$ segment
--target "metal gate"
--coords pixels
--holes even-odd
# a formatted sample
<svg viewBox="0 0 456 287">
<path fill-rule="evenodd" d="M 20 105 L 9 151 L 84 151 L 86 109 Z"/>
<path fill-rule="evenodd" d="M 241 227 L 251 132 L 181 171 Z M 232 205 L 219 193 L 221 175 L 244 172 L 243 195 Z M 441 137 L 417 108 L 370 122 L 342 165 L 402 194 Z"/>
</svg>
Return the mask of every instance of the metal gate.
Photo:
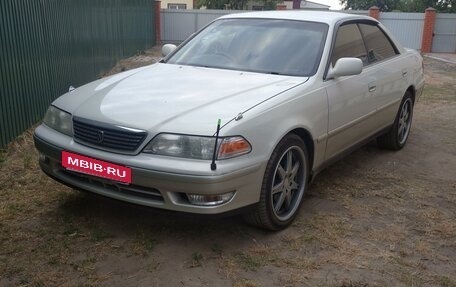
<svg viewBox="0 0 456 287">
<path fill-rule="evenodd" d="M 434 30 L 434 35 L 432 45 L 432 52 L 439 52 L 456 53 L 456 14 L 448 14 L 438 13 L 436 16 L 436 20 Z"/>
</svg>

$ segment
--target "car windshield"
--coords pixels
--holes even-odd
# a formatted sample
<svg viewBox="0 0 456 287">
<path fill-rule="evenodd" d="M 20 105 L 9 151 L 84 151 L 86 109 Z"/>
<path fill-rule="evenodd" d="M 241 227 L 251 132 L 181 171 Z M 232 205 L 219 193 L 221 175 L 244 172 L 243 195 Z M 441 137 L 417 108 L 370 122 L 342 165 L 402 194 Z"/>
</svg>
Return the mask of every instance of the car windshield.
<svg viewBox="0 0 456 287">
<path fill-rule="evenodd" d="M 297 76 L 310 76 L 316 73 L 321 56 L 328 28 L 327 24 L 311 22 L 274 19 L 222 19 L 214 22 L 199 33 L 172 55 L 166 62 L 174 64 L 197 66 L 275 74 Z"/>
</svg>

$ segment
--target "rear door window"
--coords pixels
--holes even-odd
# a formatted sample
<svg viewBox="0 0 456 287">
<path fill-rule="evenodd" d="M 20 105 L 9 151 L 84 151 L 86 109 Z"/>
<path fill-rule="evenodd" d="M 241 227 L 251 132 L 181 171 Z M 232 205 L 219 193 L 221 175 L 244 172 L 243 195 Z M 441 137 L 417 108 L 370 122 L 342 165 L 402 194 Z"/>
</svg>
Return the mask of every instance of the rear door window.
<svg viewBox="0 0 456 287">
<path fill-rule="evenodd" d="M 398 52 L 384 33 L 378 26 L 365 24 L 358 24 L 365 41 L 367 49 L 367 55 L 369 63 L 380 61 L 390 58 L 398 54 Z"/>
</svg>

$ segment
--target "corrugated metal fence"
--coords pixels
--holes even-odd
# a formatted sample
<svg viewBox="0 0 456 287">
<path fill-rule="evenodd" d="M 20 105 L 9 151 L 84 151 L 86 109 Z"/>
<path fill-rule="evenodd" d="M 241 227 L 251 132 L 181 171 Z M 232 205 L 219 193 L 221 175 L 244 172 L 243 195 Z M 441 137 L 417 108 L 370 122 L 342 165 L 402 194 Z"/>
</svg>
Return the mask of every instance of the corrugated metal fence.
<svg viewBox="0 0 456 287">
<path fill-rule="evenodd" d="M 189 36 L 220 16 L 232 13 L 247 12 L 245 11 L 223 10 L 181 10 L 161 9 L 161 32 L 163 43 L 180 43 Z M 380 14 L 380 20 L 387 28 L 393 32 L 396 36 L 405 46 L 416 49 L 421 47 L 422 30 L 424 22 L 424 13 L 400 13 L 389 12 Z M 368 11 L 347 10 L 337 11 L 340 12 L 361 15 L 368 15 Z"/>
<path fill-rule="evenodd" d="M 161 32 L 163 43 L 180 43 L 193 33 L 197 31 L 218 17 L 231 13 L 245 12 L 247 11 L 219 10 L 175 10 L 163 9 L 161 12 Z M 421 49 L 422 35 L 424 23 L 424 13 L 415 13 L 388 12 L 381 13 L 379 21 L 387 27 L 405 47 L 416 49 Z M 433 52 L 456 52 L 456 14 L 442 14 L 438 13 L 436 18 L 435 35 L 433 45 Z M 341 10 L 340 12 L 362 15 L 368 15 L 368 11 Z"/>
<path fill-rule="evenodd" d="M 119 59 L 130 56 L 155 44 L 153 0 L 0 0 L 0 148 L 5 146 L 9 141 L 40 119 L 51 101 L 68 90 L 69 85 L 78 86 L 100 77 L 102 73 L 110 69 Z"/>
<path fill-rule="evenodd" d="M 382 14 L 381 12 L 379 21 L 393 33 L 403 46 L 414 49 L 421 49 L 422 35 L 423 28 L 424 24 L 424 13 L 413 13 L 391 12 L 387 12 Z"/>
<path fill-rule="evenodd" d="M 248 12 L 249 11 L 223 10 L 188 10 L 166 9 L 161 9 L 161 29 L 162 41 L 165 43 L 180 43 L 193 33 L 199 30 L 212 21 L 224 15 L 231 14 L 231 13 Z"/>
</svg>

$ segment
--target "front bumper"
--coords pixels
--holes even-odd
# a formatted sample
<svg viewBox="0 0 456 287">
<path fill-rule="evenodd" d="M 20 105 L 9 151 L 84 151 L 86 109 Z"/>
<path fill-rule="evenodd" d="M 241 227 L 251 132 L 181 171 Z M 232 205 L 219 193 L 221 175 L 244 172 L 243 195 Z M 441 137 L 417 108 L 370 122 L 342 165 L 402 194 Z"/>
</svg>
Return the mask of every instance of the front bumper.
<svg viewBox="0 0 456 287">
<path fill-rule="evenodd" d="M 141 155 L 134 156 L 118 155 L 104 151 L 94 149 L 75 143 L 71 138 L 57 133 L 44 126 L 39 126 L 35 132 L 34 138 L 36 147 L 40 154 L 39 164 L 41 168 L 47 175 L 64 184 L 77 189 L 81 189 L 112 198 L 140 205 L 176 211 L 203 214 L 216 214 L 230 211 L 259 202 L 261 186 L 265 168 L 265 163 L 259 163 L 227 172 L 223 167 L 223 163 L 218 173 L 210 171 L 209 162 L 204 162 L 208 170 L 200 175 L 193 169 L 186 173 L 155 170 L 138 166 L 141 161 Z M 132 183 L 127 185 L 106 179 L 95 177 L 67 170 L 61 166 L 61 154 L 62 150 L 78 153 L 111 162 L 127 166 L 132 169 Z M 192 205 L 188 200 L 186 194 L 216 195 L 229 192 L 235 192 L 234 197 L 228 202 L 215 206 L 208 206 Z M 49 132 L 54 133 L 50 140 L 43 139 Z M 51 143 L 50 141 L 56 142 L 60 136 L 60 144 Z M 184 170 L 181 165 L 179 171 Z M 169 159 L 173 162 L 178 159 Z M 113 157 L 119 158 L 113 161 Z M 166 160 L 163 156 L 160 160 Z M 188 165 L 192 168 L 196 166 Z"/>
</svg>

